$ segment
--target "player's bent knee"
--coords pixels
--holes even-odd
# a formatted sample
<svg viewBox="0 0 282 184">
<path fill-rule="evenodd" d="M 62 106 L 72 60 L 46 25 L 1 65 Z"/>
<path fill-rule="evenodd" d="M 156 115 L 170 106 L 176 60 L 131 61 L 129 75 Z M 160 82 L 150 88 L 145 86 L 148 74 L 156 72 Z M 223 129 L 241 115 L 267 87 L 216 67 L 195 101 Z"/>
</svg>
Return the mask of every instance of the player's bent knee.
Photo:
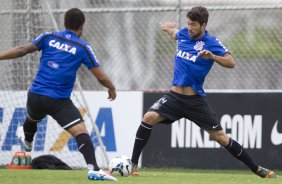
<svg viewBox="0 0 282 184">
<path fill-rule="evenodd" d="M 78 136 L 77 135 L 85 133 L 88 134 L 88 132 L 86 128 L 84 123 L 82 122 L 78 124 L 77 124 L 74 126 L 66 130 L 74 137 Z"/>
<path fill-rule="evenodd" d="M 157 123 L 158 115 L 159 117 L 158 113 L 150 111 L 150 112 L 145 113 L 144 117 L 143 118 L 143 122 L 146 122 L 148 124 L 153 125 Z"/>
<path fill-rule="evenodd" d="M 33 123 L 37 123 L 41 121 L 43 119 L 38 120 L 32 119 L 28 114 L 27 118 L 28 122 Z"/>
</svg>

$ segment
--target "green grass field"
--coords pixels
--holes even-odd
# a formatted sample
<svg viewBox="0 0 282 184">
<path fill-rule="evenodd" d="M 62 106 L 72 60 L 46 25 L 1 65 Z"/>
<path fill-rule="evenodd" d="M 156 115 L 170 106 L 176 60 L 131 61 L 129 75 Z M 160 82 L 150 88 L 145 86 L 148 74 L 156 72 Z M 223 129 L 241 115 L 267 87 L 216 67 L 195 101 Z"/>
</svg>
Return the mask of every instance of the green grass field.
<svg viewBox="0 0 282 184">
<path fill-rule="evenodd" d="M 245 170 L 244 171 L 226 170 L 201 170 L 179 169 L 140 169 L 140 177 L 118 177 L 118 183 L 131 184 L 263 184 L 269 184 L 267 183 L 276 184 L 282 184 L 282 178 L 278 177 L 282 172 L 275 171 L 278 175 L 277 179 L 262 179 L 256 176 L 249 171 Z M 50 170 L 14 170 L 0 169 L 0 183 L 3 184 L 78 184 L 101 183 L 105 184 L 110 183 L 114 183 L 116 182 L 95 181 L 91 181 L 86 178 L 86 170 L 72 170 L 68 171 Z"/>
</svg>

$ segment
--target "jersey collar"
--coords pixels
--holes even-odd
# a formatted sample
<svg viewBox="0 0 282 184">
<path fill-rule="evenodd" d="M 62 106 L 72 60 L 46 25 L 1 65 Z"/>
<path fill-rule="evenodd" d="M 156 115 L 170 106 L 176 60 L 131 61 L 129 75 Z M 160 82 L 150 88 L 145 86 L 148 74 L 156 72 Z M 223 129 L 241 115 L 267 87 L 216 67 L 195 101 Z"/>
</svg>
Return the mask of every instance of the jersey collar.
<svg viewBox="0 0 282 184">
<path fill-rule="evenodd" d="M 208 31 L 206 29 L 205 32 L 203 36 L 199 38 L 193 40 L 195 41 L 204 40 L 208 35 Z"/>
</svg>

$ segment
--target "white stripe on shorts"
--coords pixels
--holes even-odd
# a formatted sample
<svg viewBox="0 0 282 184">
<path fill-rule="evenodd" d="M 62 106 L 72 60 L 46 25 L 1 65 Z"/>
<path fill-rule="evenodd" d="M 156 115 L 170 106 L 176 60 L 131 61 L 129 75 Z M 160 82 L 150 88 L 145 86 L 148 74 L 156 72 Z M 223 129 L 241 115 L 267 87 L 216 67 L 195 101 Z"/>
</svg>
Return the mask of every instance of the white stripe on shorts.
<svg viewBox="0 0 282 184">
<path fill-rule="evenodd" d="M 77 119 L 64 126 L 63 129 L 65 129 L 70 126 L 79 121 L 80 121 L 80 118 Z"/>
</svg>

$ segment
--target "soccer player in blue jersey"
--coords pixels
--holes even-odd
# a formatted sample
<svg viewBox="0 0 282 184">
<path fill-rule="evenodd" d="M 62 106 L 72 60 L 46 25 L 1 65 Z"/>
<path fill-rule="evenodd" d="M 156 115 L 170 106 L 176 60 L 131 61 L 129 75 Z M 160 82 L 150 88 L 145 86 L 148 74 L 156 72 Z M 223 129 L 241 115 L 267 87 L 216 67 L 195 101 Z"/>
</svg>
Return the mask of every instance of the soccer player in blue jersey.
<svg viewBox="0 0 282 184">
<path fill-rule="evenodd" d="M 139 175 L 138 170 L 138 162 L 141 152 L 148 140 L 153 126 L 158 123 L 172 123 L 182 118 L 186 118 L 192 121 L 202 129 L 208 132 L 210 136 L 234 156 L 245 164 L 257 175 L 264 178 L 268 177 L 271 178 L 275 177 L 274 172 L 257 165 L 239 143 L 229 137 L 223 130 L 214 113 L 208 104 L 203 86 L 204 81 L 214 62 L 226 68 L 233 68 L 235 64 L 234 60 L 227 49 L 216 37 L 209 35 L 206 29 L 209 15 L 208 10 L 204 7 L 199 6 L 191 9 L 187 14 L 187 27 L 177 30 L 175 23 L 166 22 L 160 24 L 161 29 L 169 34 L 173 38 L 177 40 L 178 48 L 175 56 L 174 71 L 174 77 L 172 82 L 172 86 L 169 92 L 151 106 L 144 116 L 140 126 L 137 131 L 131 160 L 133 164 L 131 176 Z"/>
<path fill-rule="evenodd" d="M 23 125 L 24 135 L 19 138 L 24 146 L 26 151 L 31 151 L 33 139 L 37 129 L 37 123 L 41 121 L 46 115 L 50 115 L 58 122 L 60 126 L 71 134 L 76 139 L 79 150 L 83 155 L 88 167 L 88 178 L 96 180 L 116 180 L 116 178 L 106 173 L 99 168 L 97 164 L 93 144 L 84 124 L 83 119 L 79 111 L 74 105 L 70 97 L 74 84 L 76 78 L 76 74 L 81 64 L 85 64 L 98 80 L 100 84 L 108 89 L 108 99 L 113 101 L 116 97 L 116 92 L 115 87 L 111 81 L 101 69 L 99 63 L 96 58 L 90 45 L 79 38 L 82 35 L 85 18 L 84 13 L 78 8 L 72 8 L 65 13 L 64 20 L 65 30 L 61 32 L 47 32 L 40 35 L 30 44 L 24 46 L 16 47 L 6 51 L 0 52 L 0 59 L 11 59 L 21 57 L 38 50 L 42 51 L 38 71 L 28 92 L 27 107 L 27 117 Z"/>
</svg>

